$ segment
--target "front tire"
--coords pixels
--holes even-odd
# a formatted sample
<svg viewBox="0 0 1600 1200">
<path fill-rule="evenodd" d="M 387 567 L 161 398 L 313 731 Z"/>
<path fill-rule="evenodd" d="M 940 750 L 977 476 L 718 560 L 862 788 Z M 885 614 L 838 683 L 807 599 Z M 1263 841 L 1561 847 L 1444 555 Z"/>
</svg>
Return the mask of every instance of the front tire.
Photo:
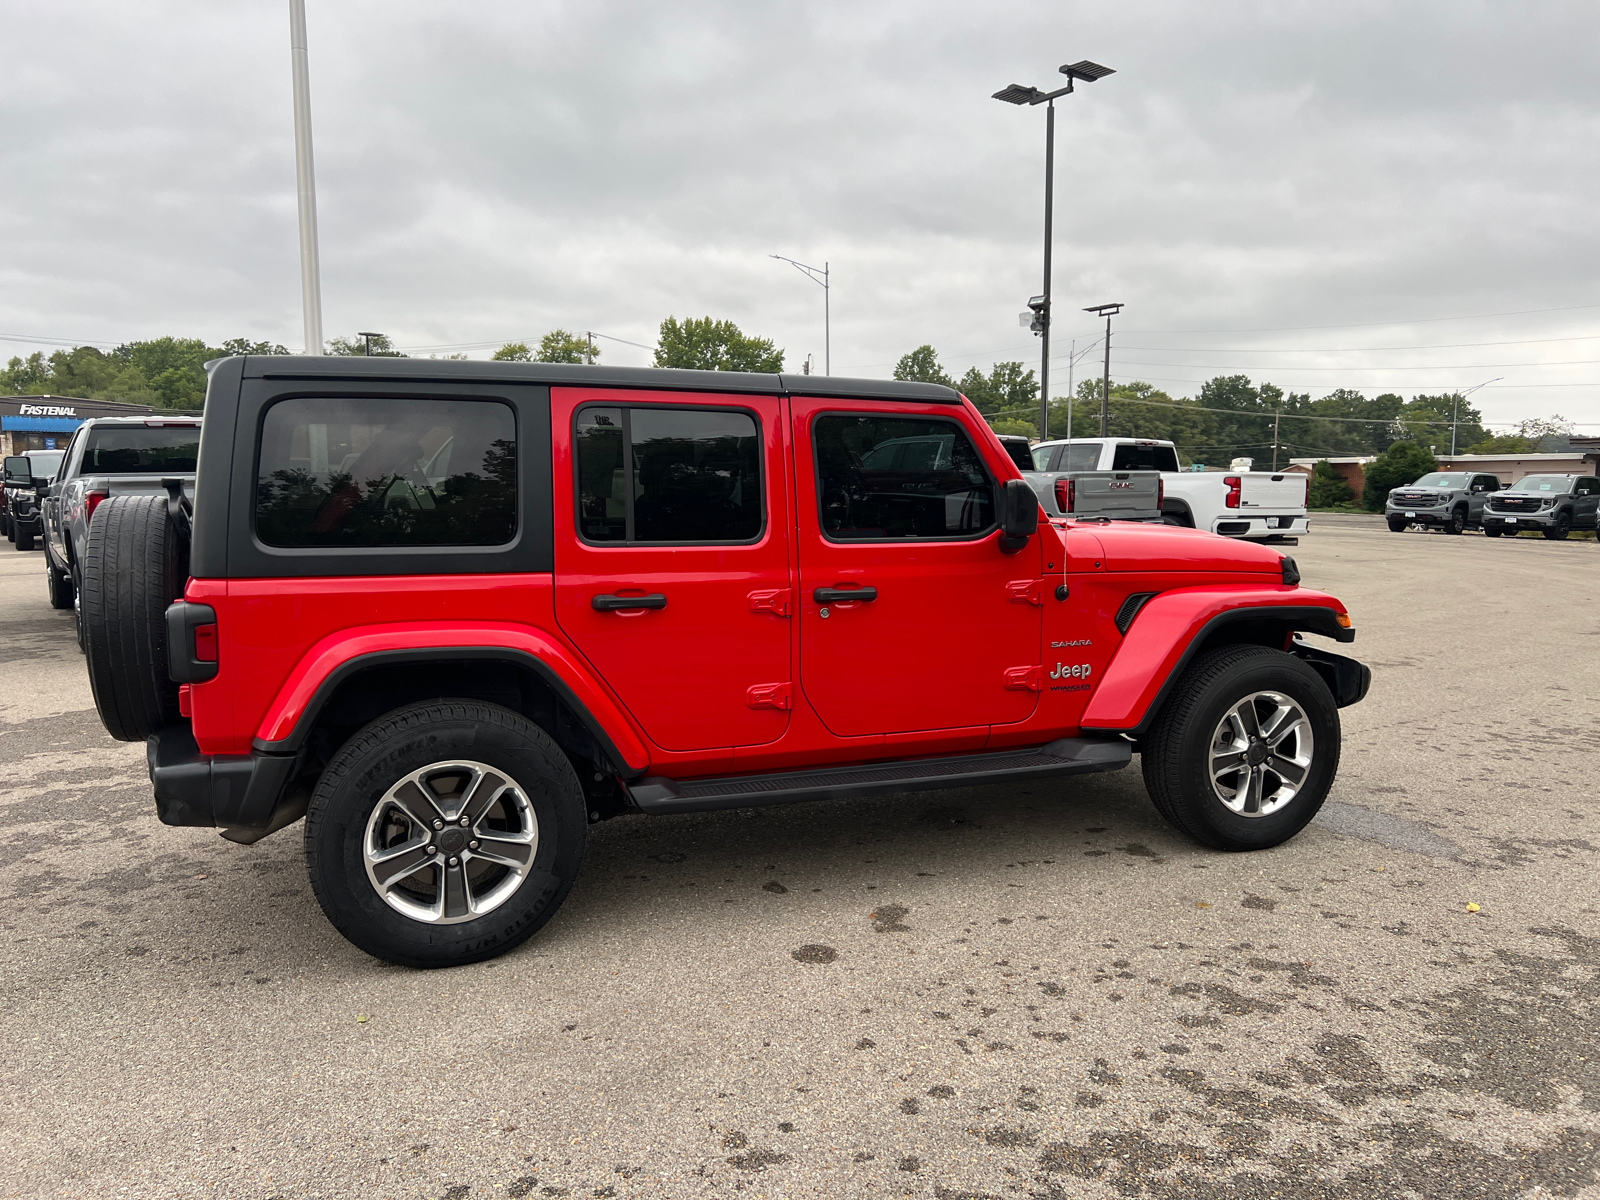
<svg viewBox="0 0 1600 1200">
<path fill-rule="evenodd" d="M 426 968 L 462 965 L 494 957 L 524 942 L 554 915 L 576 879 L 586 840 L 587 806 L 571 762 L 544 731 L 511 710 L 472 700 L 446 700 L 409 706 L 377 719 L 340 748 L 324 772 L 310 801 L 305 833 L 308 872 L 314 892 L 327 917 L 350 942 L 372 956 L 403 966 Z"/>
<path fill-rule="evenodd" d="M 1557 517 L 1554 526 L 1543 530 L 1543 536 L 1549 540 L 1566 540 L 1570 534 L 1572 521 L 1570 513 L 1563 511 Z"/>
<path fill-rule="evenodd" d="M 1325 682 L 1308 664 L 1288 653 L 1259 646 L 1230 646 L 1203 653 L 1185 670 L 1143 742 L 1142 769 L 1149 795 L 1162 817 L 1201 844 L 1220 850 L 1255 850 L 1277 846 L 1297 834 L 1321 808 L 1336 773 L 1340 751 L 1340 727 L 1336 704 Z"/>
<path fill-rule="evenodd" d="M 1495 538 L 1502 536 L 1502 529 L 1496 526 L 1491 526 L 1485 525 L 1483 531 L 1486 537 Z"/>
<path fill-rule="evenodd" d="M 75 590 L 70 573 L 56 569 L 47 546 L 46 551 L 46 570 L 47 594 L 51 608 L 59 610 L 73 609 L 75 605 Z"/>
<path fill-rule="evenodd" d="M 15 548 L 19 551 L 32 551 L 34 548 L 34 535 L 31 533 L 25 533 L 18 531 L 15 537 Z"/>
<path fill-rule="evenodd" d="M 1443 527 L 1446 533 L 1452 535 L 1462 535 L 1467 527 L 1467 510 L 1463 507 L 1457 507 L 1452 513 L 1449 522 Z"/>
<path fill-rule="evenodd" d="M 1401 533 L 1406 531 L 1408 523 L 1402 519 L 1389 518 L 1387 521 L 1389 532 Z"/>
</svg>

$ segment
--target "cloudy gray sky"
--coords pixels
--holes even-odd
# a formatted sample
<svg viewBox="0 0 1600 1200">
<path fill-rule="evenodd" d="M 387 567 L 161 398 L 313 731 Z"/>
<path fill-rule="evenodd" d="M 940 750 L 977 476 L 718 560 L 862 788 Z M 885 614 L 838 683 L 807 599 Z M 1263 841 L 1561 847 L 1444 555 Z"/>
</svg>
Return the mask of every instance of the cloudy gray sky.
<svg viewBox="0 0 1600 1200">
<path fill-rule="evenodd" d="M 406 349 L 473 354 L 559 326 L 650 344 L 662 316 L 718 315 L 778 342 L 792 366 L 823 351 L 821 291 L 769 253 L 833 265 L 833 373 L 887 376 L 900 353 L 930 341 L 952 369 L 1038 355 L 1016 314 L 1039 285 L 1044 114 L 988 98 L 1010 81 L 1053 87 L 1059 63 L 1092 58 L 1119 72 L 1063 101 L 1058 111 L 1056 393 L 1071 336 L 1095 336 L 1082 305 L 1124 301 L 1112 372 L 1189 395 L 1209 375 L 1237 371 L 1318 395 L 1337 386 L 1433 392 L 1505 377 L 1476 394 L 1491 421 L 1562 413 L 1599 433 L 1600 262 L 1597 245 L 1600 11 L 1591 3 L 1081 3 L 1075 2 L 611 3 L 307 0 L 327 334 L 382 329 Z M 0 356 L 51 346 L 21 337 L 109 343 L 164 334 L 277 339 L 298 350 L 301 336 L 286 2 L 2 2 L 6 72 L 0 107 Z M 607 341 L 605 361 L 644 364 L 647 351 Z"/>
</svg>

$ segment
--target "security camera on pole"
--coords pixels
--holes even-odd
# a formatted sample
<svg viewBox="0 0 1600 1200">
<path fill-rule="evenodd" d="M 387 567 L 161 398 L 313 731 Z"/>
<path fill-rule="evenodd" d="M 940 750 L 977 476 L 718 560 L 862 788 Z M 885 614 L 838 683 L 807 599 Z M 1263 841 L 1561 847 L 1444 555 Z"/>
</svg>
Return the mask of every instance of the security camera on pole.
<svg viewBox="0 0 1600 1200">
<path fill-rule="evenodd" d="M 993 94 L 993 98 L 1017 105 L 1047 104 L 1043 289 L 1043 294 L 1031 298 L 1028 303 L 1030 312 L 1021 314 L 1021 324 L 1042 337 L 1042 356 L 1040 377 L 1041 407 L 1040 437 L 1048 438 L 1050 335 L 1050 312 L 1052 277 L 1054 120 L 1054 99 L 1073 92 L 1075 81 L 1092 82 L 1116 72 L 1086 59 L 1077 63 L 1060 66 L 1059 71 L 1068 78 L 1065 87 L 1047 93 L 1033 87 L 1013 84 Z"/>
</svg>

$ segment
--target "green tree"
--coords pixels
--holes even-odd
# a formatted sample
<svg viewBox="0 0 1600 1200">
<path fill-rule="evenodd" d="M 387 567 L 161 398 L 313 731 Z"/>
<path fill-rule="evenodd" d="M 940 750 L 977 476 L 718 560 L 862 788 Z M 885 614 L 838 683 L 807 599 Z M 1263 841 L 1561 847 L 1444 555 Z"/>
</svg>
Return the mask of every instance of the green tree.
<svg viewBox="0 0 1600 1200">
<path fill-rule="evenodd" d="M 733 322 L 715 320 L 708 316 L 700 319 L 687 318 L 682 321 L 670 316 L 661 323 L 654 359 L 656 367 L 774 373 L 783 370 L 784 354 L 771 340 L 743 334 Z"/>
<path fill-rule="evenodd" d="M 328 342 L 327 353 L 333 356 L 368 356 L 370 342 L 370 357 L 407 357 L 394 347 L 391 338 L 384 334 L 376 334 L 369 339 L 358 334 L 355 338 L 348 339 L 338 336 Z"/>
<path fill-rule="evenodd" d="M 1482 425 L 1481 412 L 1455 393 L 1437 395 L 1417 395 L 1403 406 L 1398 418 L 1400 437 L 1448 452 L 1450 448 L 1452 417 L 1456 420 L 1457 448 L 1485 440 L 1490 435 Z"/>
<path fill-rule="evenodd" d="M 533 358 L 532 350 L 526 342 L 520 341 L 506 343 L 493 353 L 492 360 L 497 361 L 530 362 Z"/>
<path fill-rule="evenodd" d="M 600 354 L 585 335 L 574 334 L 562 329 L 555 329 L 541 337 L 536 358 L 539 362 L 555 363 L 593 364 Z"/>
<path fill-rule="evenodd" d="M 1209 462 L 1219 459 L 1216 443 L 1216 417 L 1187 398 L 1177 399 L 1146 381 L 1112 384 L 1109 407 L 1108 436 L 1173 440 L 1183 460 Z M 1076 387 L 1070 434 L 1068 428 L 1066 400 L 1053 399 L 1050 410 L 1050 430 L 1052 437 L 1100 437 L 1101 379 L 1086 379 Z"/>
<path fill-rule="evenodd" d="M 224 342 L 221 348 L 227 355 L 263 355 L 282 356 L 290 354 L 287 348 L 280 344 L 263 341 L 253 341 L 243 338 L 234 338 Z"/>
<path fill-rule="evenodd" d="M 1312 470 L 1310 482 L 1309 506 L 1313 508 L 1331 508 L 1348 504 L 1354 499 L 1354 492 L 1327 460 L 1323 459 L 1317 462 Z"/>
<path fill-rule="evenodd" d="M 984 414 L 1000 413 L 1013 417 L 1026 417 L 1026 410 L 1037 407 L 1038 386 L 1033 369 L 1024 370 L 1021 362 L 1001 362 L 995 364 L 987 376 L 977 367 L 969 368 L 956 387 Z"/>
<path fill-rule="evenodd" d="M 1389 490 L 1411 484 L 1423 475 L 1438 469 L 1438 462 L 1429 450 L 1416 442 L 1396 441 L 1366 467 L 1362 502 L 1369 512 L 1382 512 Z"/>
<path fill-rule="evenodd" d="M 1465 448 L 1464 453 L 1480 455 L 1517 455 L 1537 452 L 1540 443 L 1533 439 L 1514 434 L 1492 436 Z"/>
<path fill-rule="evenodd" d="M 996 434 L 1021 435 L 1033 439 L 1038 439 L 1038 429 L 1036 424 L 1016 417 L 992 418 L 989 423 Z"/>
<path fill-rule="evenodd" d="M 894 370 L 893 378 L 897 380 L 932 383 L 955 387 L 955 383 L 938 361 L 937 353 L 931 345 L 925 344 L 901 357 Z"/>
</svg>

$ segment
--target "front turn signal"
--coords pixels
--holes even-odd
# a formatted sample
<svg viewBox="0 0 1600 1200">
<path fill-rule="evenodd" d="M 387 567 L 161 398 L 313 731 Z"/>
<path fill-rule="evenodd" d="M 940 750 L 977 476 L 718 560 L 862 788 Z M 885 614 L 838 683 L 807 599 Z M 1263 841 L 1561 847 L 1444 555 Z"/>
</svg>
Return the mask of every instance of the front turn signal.
<svg viewBox="0 0 1600 1200">
<path fill-rule="evenodd" d="M 1347 612 L 1336 613 L 1336 623 L 1342 628 L 1349 629 L 1353 627 L 1351 618 Z"/>
</svg>

